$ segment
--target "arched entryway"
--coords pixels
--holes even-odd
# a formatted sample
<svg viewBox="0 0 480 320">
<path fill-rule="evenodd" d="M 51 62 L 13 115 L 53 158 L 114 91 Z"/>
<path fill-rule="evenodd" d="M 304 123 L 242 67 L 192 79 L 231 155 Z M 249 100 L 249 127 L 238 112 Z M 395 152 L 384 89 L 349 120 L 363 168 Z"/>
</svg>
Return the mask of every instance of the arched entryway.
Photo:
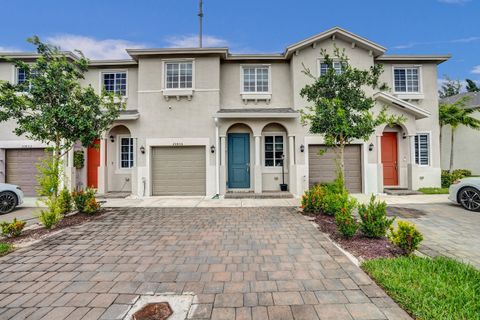
<svg viewBox="0 0 480 320">
<path fill-rule="evenodd" d="M 132 188 L 132 172 L 136 165 L 136 142 L 127 126 L 123 125 L 117 125 L 110 130 L 106 135 L 106 156 L 107 182 L 107 186 L 106 190 L 109 192 L 131 192 Z"/>
<path fill-rule="evenodd" d="M 387 126 L 385 127 L 381 137 L 381 161 L 383 168 L 383 187 L 394 187 L 407 186 L 408 183 L 407 178 L 407 166 L 409 158 L 409 145 L 407 133 L 405 129 L 399 125 L 396 125 L 392 127 Z"/>
<path fill-rule="evenodd" d="M 253 132 L 251 128 L 245 124 L 238 123 L 229 127 L 227 131 L 227 156 L 226 160 L 227 170 L 227 185 L 229 190 L 241 189 L 248 190 L 252 189 L 252 183 L 253 177 L 252 170 L 252 166 L 254 154 L 251 149 L 251 145 L 253 144 Z"/>
</svg>

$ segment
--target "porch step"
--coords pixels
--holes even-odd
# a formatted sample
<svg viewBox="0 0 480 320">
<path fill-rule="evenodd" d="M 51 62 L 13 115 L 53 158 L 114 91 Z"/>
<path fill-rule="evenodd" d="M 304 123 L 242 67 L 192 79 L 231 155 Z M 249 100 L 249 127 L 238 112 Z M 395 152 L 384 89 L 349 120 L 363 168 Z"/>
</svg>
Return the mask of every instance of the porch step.
<svg viewBox="0 0 480 320">
<path fill-rule="evenodd" d="M 261 193 L 247 192 L 228 192 L 226 193 L 224 198 L 227 199 L 278 199 L 293 198 L 292 194 L 288 192 L 284 192 L 278 191 L 280 192 L 265 192 Z"/>
<path fill-rule="evenodd" d="M 385 194 L 390 195 L 417 195 L 422 194 L 421 192 L 413 190 L 411 190 L 407 188 L 385 188 L 384 191 Z"/>
<path fill-rule="evenodd" d="M 113 191 L 115 192 L 107 192 L 106 194 L 102 194 L 97 196 L 98 199 L 122 199 L 127 197 L 131 195 L 131 192 L 120 192 L 122 191 L 117 192 Z"/>
</svg>

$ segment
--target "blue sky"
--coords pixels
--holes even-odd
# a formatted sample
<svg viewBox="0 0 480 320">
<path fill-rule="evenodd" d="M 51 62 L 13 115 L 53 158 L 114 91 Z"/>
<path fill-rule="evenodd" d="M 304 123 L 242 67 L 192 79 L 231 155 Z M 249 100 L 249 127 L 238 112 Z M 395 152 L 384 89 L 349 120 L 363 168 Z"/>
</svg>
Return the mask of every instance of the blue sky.
<svg viewBox="0 0 480 320">
<path fill-rule="evenodd" d="M 480 82 L 480 0 L 340 0 L 332 1 L 310 0 L 204 0 L 205 19 L 204 24 L 205 43 L 209 46 L 229 46 L 232 52 L 281 52 L 288 45 L 334 26 L 339 26 L 387 47 L 389 54 L 452 54 L 453 58 L 440 66 L 439 77 L 446 74 L 455 79 L 470 78 Z M 80 48 L 91 58 L 125 58 L 124 48 L 149 47 L 196 46 L 198 25 L 197 14 L 198 0 L 83 0 L 79 1 L 63 0 L 0 0 L 2 15 L 0 22 L 0 50 L 31 50 L 25 39 L 34 34 L 66 49 Z"/>
</svg>

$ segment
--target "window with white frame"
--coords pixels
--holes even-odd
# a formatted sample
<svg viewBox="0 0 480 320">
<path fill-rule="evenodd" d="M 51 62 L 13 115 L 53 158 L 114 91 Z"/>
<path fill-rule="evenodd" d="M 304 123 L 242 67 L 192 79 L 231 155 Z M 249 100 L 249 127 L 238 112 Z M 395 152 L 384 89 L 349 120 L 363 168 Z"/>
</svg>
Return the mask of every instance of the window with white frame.
<svg viewBox="0 0 480 320">
<path fill-rule="evenodd" d="M 420 82 L 419 67 L 394 67 L 394 86 L 395 92 L 400 93 L 420 93 Z"/>
<path fill-rule="evenodd" d="M 328 70 L 329 66 L 327 63 L 323 62 L 321 62 L 320 65 L 320 76 L 322 76 L 326 74 Z M 342 66 L 341 62 L 335 61 L 333 63 L 333 67 L 337 75 L 342 73 Z"/>
<path fill-rule="evenodd" d="M 165 77 L 165 87 L 168 89 L 193 89 L 193 62 L 189 61 L 187 62 L 169 62 L 165 63 L 165 70 L 166 68 Z"/>
<path fill-rule="evenodd" d="M 120 140 L 120 168 L 125 169 L 132 168 L 134 165 L 134 139 L 130 137 L 121 137 Z"/>
<path fill-rule="evenodd" d="M 265 137 L 265 167 L 280 167 L 283 165 L 284 157 L 283 158 L 284 152 L 284 137 L 281 135 L 269 135 Z"/>
<path fill-rule="evenodd" d="M 103 87 L 106 92 L 111 93 L 118 95 L 125 96 L 127 87 L 127 72 L 103 72 L 102 75 L 102 79 Z"/>
<path fill-rule="evenodd" d="M 415 163 L 419 165 L 429 165 L 429 134 L 427 133 L 420 133 L 422 134 L 417 134 L 415 137 Z"/>
<path fill-rule="evenodd" d="M 269 66 L 242 66 L 243 74 L 243 92 L 250 93 L 267 93 L 270 91 L 269 86 L 270 86 L 269 81 L 270 75 L 269 77 L 270 70 Z"/>
<path fill-rule="evenodd" d="M 29 91 L 32 87 L 32 83 L 28 80 L 37 76 L 37 71 L 33 69 L 34 70 L 30 70 L 30 74 L 28 76 L 26 70 L 21 68 L 17 68 L 16 77 L 16 83 L 22 85 L 20 84 L 25 84 L 24 92 L 25 91 Z"/>
</svg>

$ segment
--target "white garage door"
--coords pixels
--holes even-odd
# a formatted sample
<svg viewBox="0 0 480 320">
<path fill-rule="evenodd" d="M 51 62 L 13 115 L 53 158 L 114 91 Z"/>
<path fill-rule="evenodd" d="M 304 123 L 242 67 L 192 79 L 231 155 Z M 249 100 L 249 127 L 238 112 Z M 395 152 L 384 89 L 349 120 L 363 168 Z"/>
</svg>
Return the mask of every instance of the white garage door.
<svg viewBox="0 0 480 320">
<path fill-rule="evenodd" d="M 6 183 L 9 183 L 20 186 L 26 196 L 36 196 L 36 189 L 38 185 L 36 177 L 39 174 L 36 166 L 40 161 L 46 157 L 45 150 L 38 148 L 36 149 L 6 149 Z"/>
<path fill-rule="evenodd" d="M 190 146 L 192 147 L 154 147 L 152 150 L 152 195 L 157 196 L 167 196 L 171 195 L 180 196 L 197 196 L 206 194 L 206 162 L 205 147 Z"/>
<path fill-rule="evenodd" d="M 333 149 L 322 145 L 309 145 L 309 186 L 311 187 L 315 184 L 333 181 L 336 177 L 336 160 L 337 156 Z M 361 145 L 347 145 L 345 148 L 344 158 L 345 166 L 345 182 L 348 191 L 352 193 L 362 193 Z"/>
</svg>

